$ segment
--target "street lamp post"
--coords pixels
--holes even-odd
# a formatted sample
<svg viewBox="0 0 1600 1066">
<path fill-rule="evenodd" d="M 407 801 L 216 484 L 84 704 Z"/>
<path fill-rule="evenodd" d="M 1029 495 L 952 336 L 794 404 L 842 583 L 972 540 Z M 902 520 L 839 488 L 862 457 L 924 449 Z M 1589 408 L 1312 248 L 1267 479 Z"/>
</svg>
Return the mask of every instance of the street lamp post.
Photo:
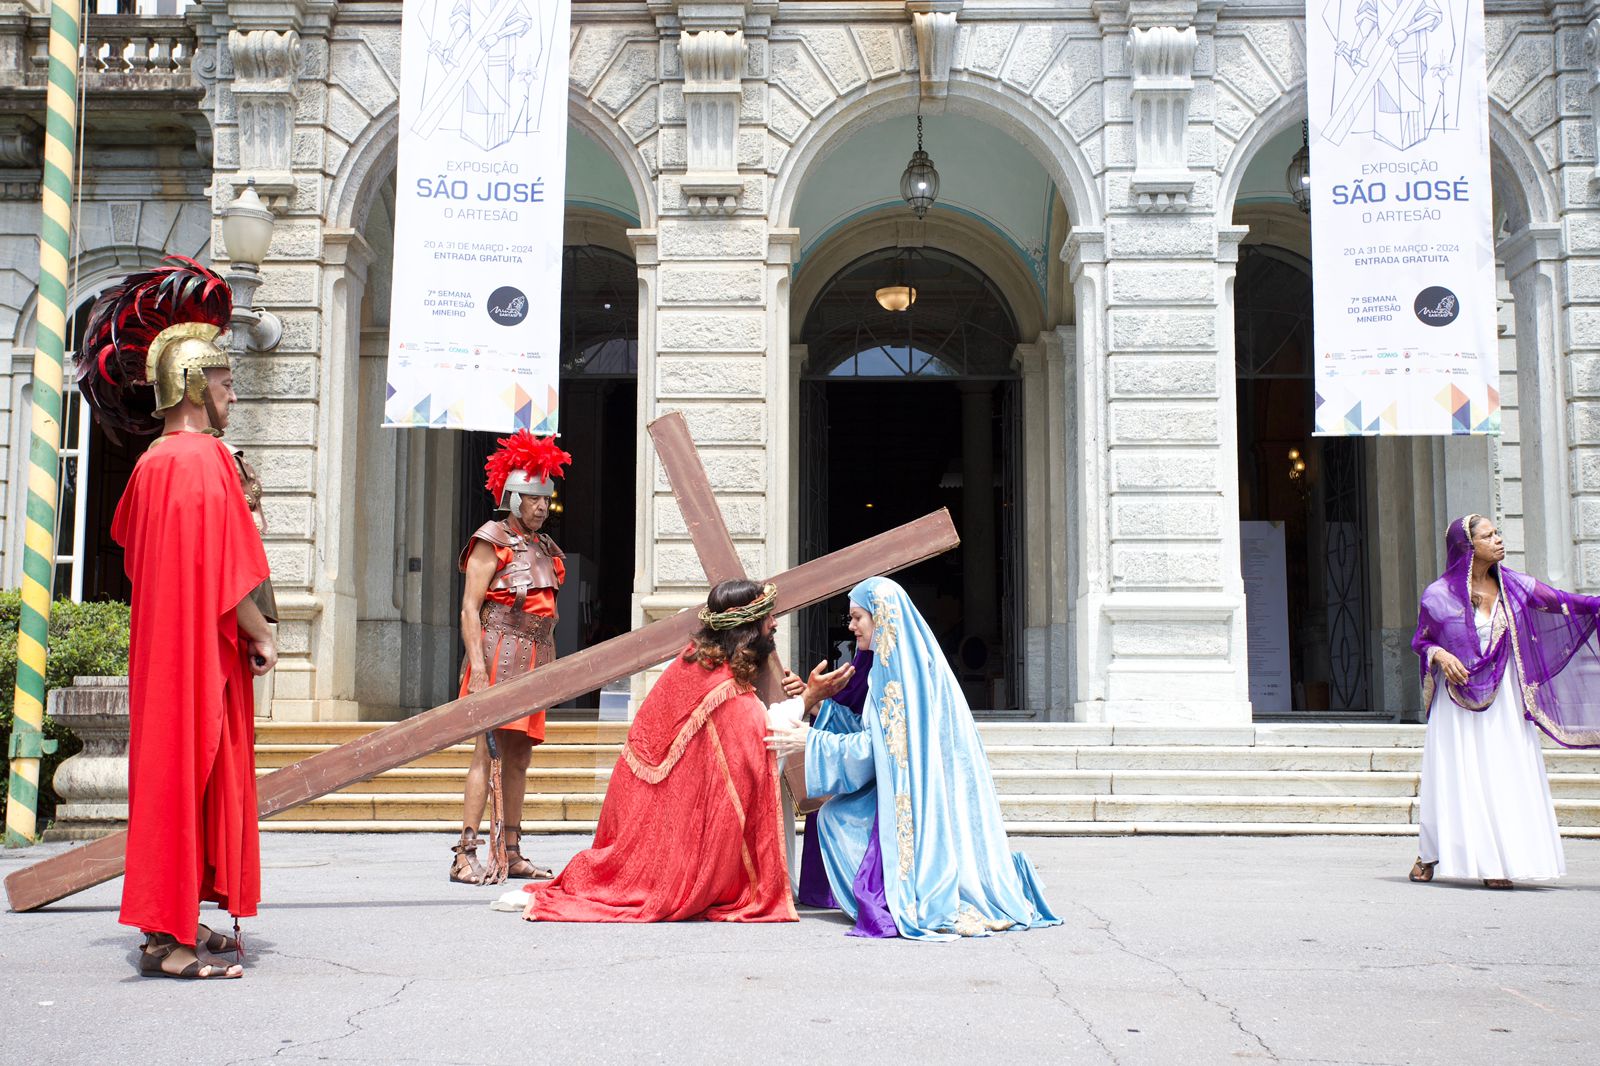
<svg viewBox="0 0 1600 1066">
<path fill-rule="evenodd" d="M 231 327 L 236 351 L 266 352 L 275 349 L 282 336 L 282 323 L 272 312 L 252 305 L 253 296 L 262 282 L 260 264 L 268 254 L 274 227 L 274 215 L 261 201 L 254 187 L 254 179 L 250 179 L 235 199 L 223 212 L 222 238 L 229 265 L 224 274 L 233 296 Z"/>
</svg>

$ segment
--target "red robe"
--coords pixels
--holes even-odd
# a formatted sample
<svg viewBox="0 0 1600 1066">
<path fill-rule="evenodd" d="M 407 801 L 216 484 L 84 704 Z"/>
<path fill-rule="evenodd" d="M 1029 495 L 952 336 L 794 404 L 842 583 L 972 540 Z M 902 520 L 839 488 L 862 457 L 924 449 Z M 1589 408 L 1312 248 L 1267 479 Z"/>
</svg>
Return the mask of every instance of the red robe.
<svg viewBox="0 0 1600 1066">
<path fill-rule="evenodd" d="M 679 657 L 667 668 L 639 710 L 609 784 L 592 847 L 576 856 L 552 883 L 529 888 L 533 895 L 525 916 L 532 920 L 644 922 L 695 919 L 748 922 L 797 921 L 790 891 L 775 758 L 765 747 L 766 711 L 759 698 L 735 682 L 727 666 L 711 671 Z"/>
<path fill-rule="evenodd" d="M 253 688 L 246 645 L 237 632 L 236 605 L 268 576 L 268 564 L 230 453 L 220 439 L 204 433 L 177 432 L 153 444 L 137 462 L 112 524 L 112 536 L 125 549 L 125 568 L 133 589 L 130 643 L 129 831 L 120 922 L 148 932 L 163 932 L 192 944 L 201 900 L 216 901 L 237 917 L 254 916 L 259 898 L 260 868 L 253 749 Z"/>
</svg>

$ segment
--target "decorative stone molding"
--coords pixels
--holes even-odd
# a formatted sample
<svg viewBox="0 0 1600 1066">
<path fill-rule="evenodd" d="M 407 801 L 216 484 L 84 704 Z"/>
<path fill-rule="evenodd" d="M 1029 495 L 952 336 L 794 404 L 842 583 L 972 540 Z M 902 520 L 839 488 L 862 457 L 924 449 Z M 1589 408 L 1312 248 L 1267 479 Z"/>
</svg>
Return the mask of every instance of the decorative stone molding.
<svg viewBox="0 0 1600 1066">
<path fill-rule="evenodd" d="M 906 7 L 911 16 L 913 32 L 917 45 L 921 98 L 930 101 L 940 101 L 948 96 L 950 74 L 954 61 L 958 37 L 957 18 L 963 6 L 962 0 L 907 0 Z"/>
<path fill-rule="evenodd" d="M 239 189 L 253 177 L 258 193 L 276 210 L 281 210 L 295 193 L 291 169 L 294 121 L 299 92 L 300 36 L 296 31 L 254 30 L 247 32 L 230 31 L 227 39 L 234 69 L 232 88 L 238 115 L 239 170 L 231 180 Z"/>
<path fill-rule="evenodd" d="M 125 828 L 128 815 L 129 694 L 127 677 L 77 677 L 70 688 L 52 690 L 48 696 L 49 715 L 83 741 L 82 751 L 64 761 L 56 770 L 52 783 L 63 802 L 57 808 L 56 819 L 46 836 L 48 841 L 97 839 Z"/>
<path fill-rule="evenodd" d="M 1584 49 L 1586 61 L 1586 73 L 1589 95 L 1589 107 L 1588 122 L 1596 151 L 1600 153 L 1600 17 L 1590 21 L 1584 33 Z M 1600 200 L 1600 171 L 1589 180 L 1589 191 L 1592 200 Z"/>
<path fill-rule="evenodd" d="M 687 131 L 687 174 L 682 188 L 691 214 L 730 214 L 736 209 L 742 184 L 739 178 L 736 155 L 743 72 L 747 49 L 742 29 L 685 31 L 679 39 L 679 54 L 684 76 L 683 90 Z"/>
<path fill-rule="evenodd" d="M 1187 207 L 1195 182 L 1187 166 L 1186 132 L 1193 87 L 1192 72 L 1198 40 L 1195 28 L 1158 27 L 1130 29 L 1127 41 L 1127 57 L 1133 77 L 1132 88 L 1136 170 L 1130 187 L 1136 208 L 1145 212 L 1180 211 Z"/>
</svg>

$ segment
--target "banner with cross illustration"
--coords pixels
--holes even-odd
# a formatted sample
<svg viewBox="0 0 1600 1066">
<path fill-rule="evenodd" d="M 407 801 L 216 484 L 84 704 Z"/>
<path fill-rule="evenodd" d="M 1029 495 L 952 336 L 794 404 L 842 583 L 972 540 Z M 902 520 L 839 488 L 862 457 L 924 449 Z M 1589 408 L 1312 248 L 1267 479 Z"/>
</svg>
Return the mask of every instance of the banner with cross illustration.
<svg viewBox="0 0 1600 1066">
<path fill-rule="evenodd" d="M 544 434 L 557 430 L 559 407 L 559 332 L 566 154 L 570 0 L 414 0 L 402 8 L 402 74 L 385 425 L 506 431 L 523 428 Z"/>
<path fill-rule="evenodd" d="M 1314 306 L 1315 432 L 1320 435 L 1499 434 L 1501 424 L 1483 0 L 1321 0 L 1307 16 L 1307 67 Z"/>
</svg>

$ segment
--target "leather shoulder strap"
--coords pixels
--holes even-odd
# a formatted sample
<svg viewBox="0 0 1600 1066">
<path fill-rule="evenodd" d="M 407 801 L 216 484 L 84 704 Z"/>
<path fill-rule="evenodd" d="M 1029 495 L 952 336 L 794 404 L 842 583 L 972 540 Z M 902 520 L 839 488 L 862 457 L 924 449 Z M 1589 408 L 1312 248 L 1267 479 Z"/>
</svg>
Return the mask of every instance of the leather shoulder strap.
<svg viewBox="0 0 1600 1066">
<path fill-rule="evenodd" d="M 491 520 L 478 528 L 469 539 L 459 555 L 458 568 L 460 572 L 465 573 L 475 544 L 480 540 L 496 547 L 512 547 L 511 535 L 500 520 Z"/>
</svg>

